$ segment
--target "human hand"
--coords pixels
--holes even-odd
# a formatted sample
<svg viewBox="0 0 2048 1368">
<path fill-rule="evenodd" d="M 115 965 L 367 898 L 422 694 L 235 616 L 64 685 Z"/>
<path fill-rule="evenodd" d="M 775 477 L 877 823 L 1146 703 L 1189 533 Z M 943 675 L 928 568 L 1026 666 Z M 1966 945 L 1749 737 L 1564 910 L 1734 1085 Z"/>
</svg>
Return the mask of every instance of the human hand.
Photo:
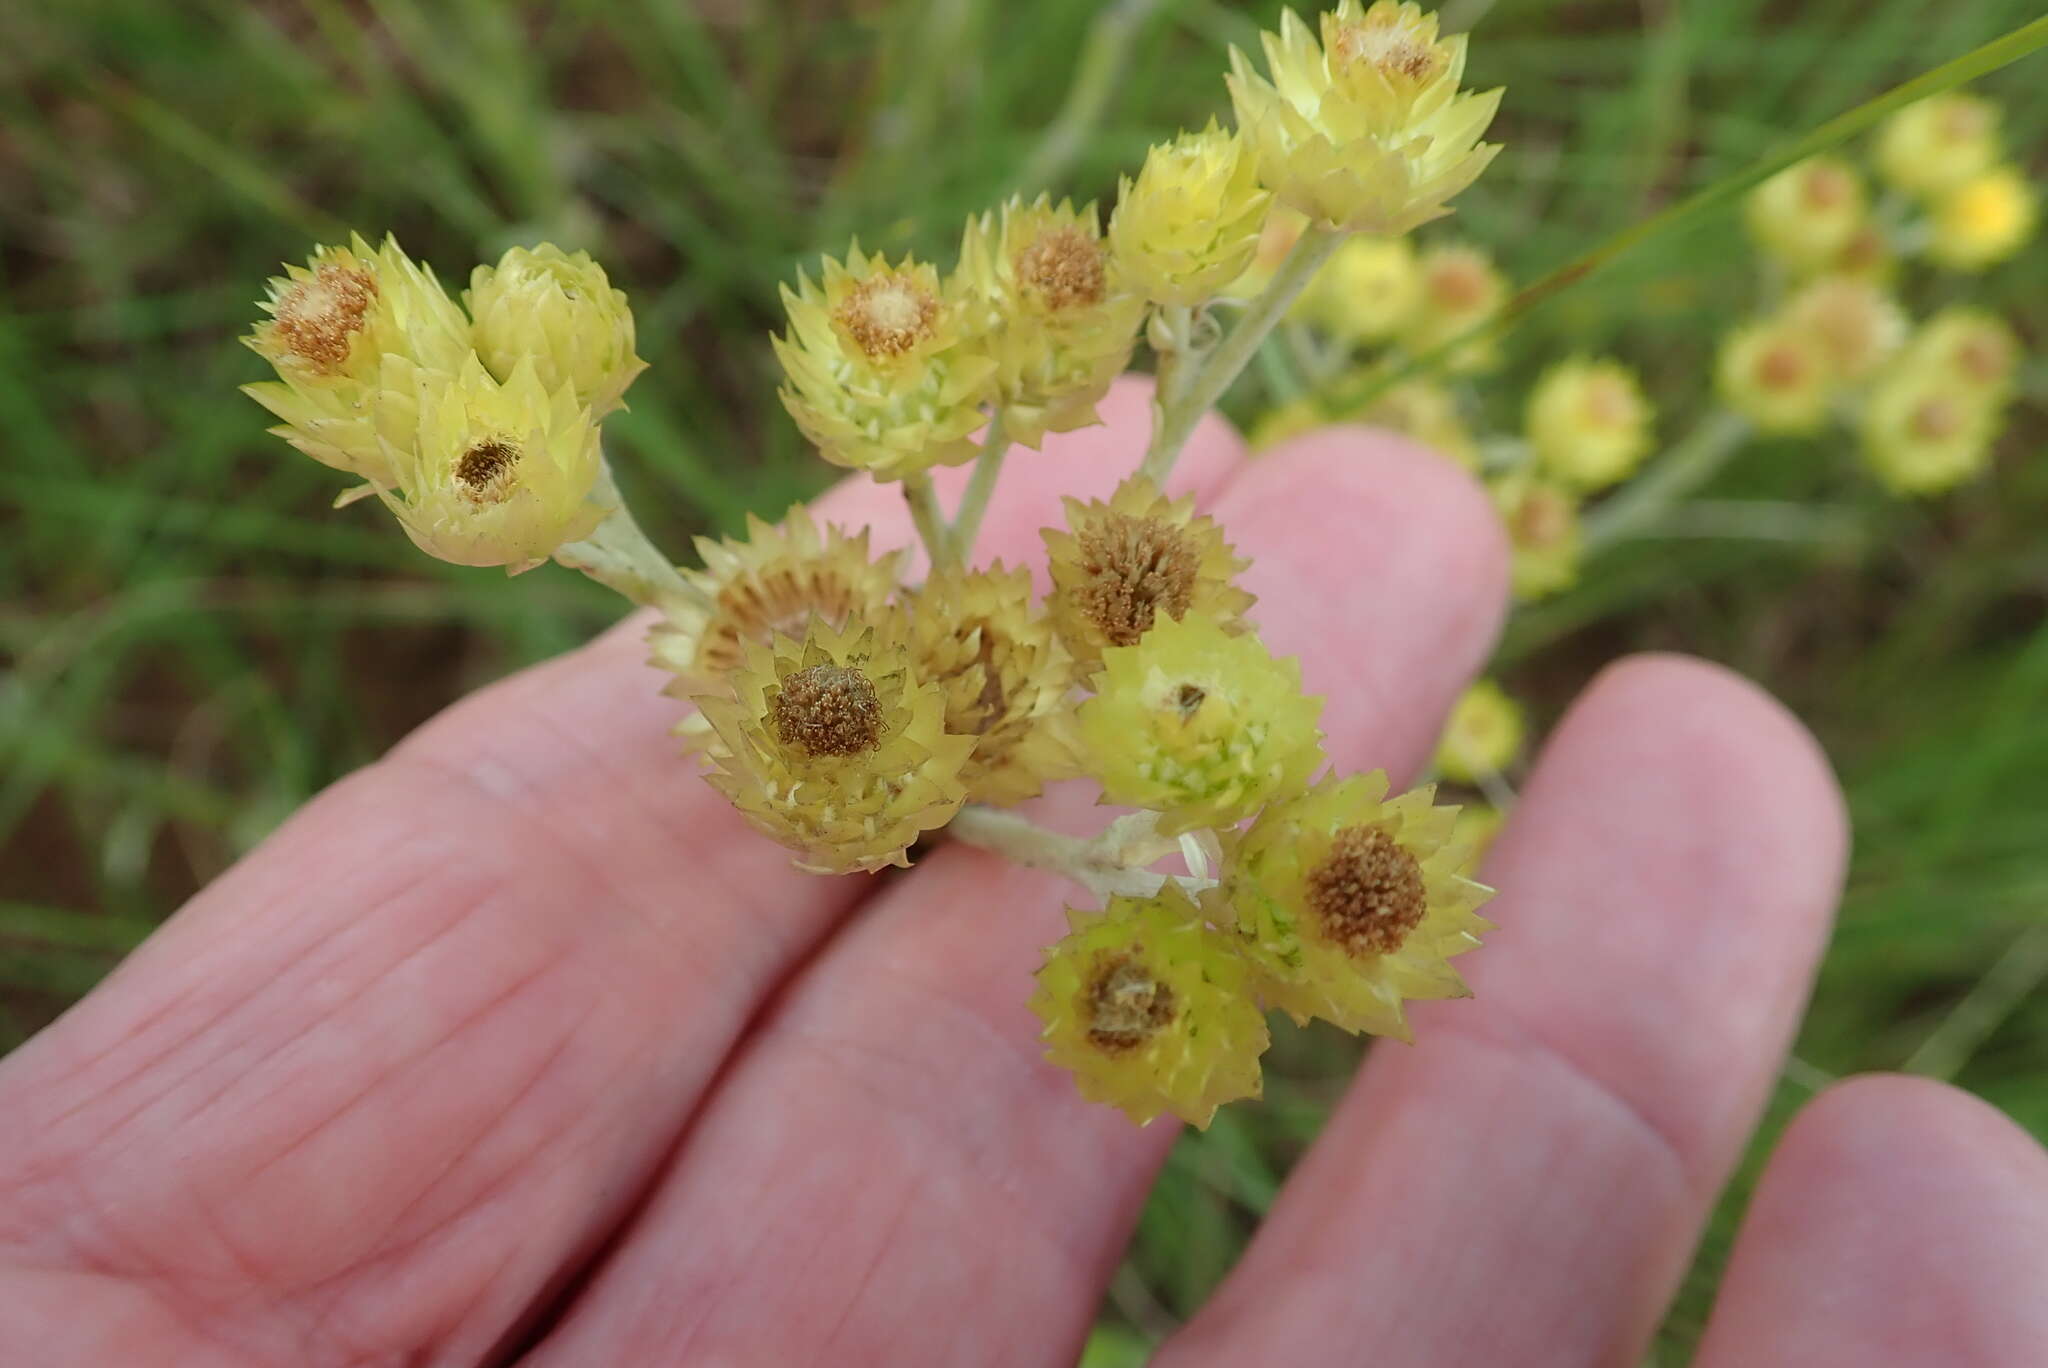
<svg viewBox="0 0 2048 1368">
<path fill-rule="evenodd" d="M 1174 1130 L 1088 1104 L 1041 1058 L 1023 985 L 1073 889 L 970 848 L 941 845 L 903 878 L 805 877 L 700 782 L 665 734 L 675 713 L 631 623 L 574 656 L 527 671 L 447 711 L 375 766 L 336 785 L 175 917 L 83 1004 L 0 1066 L 0 1362 L 11 1364 L 475 1364 L 1063 1364 L 1071 1361 Z M 1776 1073 L 1824 941 L 1844 857 L 1841 805 L 1816 747 L 1776 704 L 1712 666 L 1639 658 L 1604 673 L 1557 730 L 1487 868 L 1498 932 L 1463 962 L 1477 1000 L 1416 1007 L 1417 1046 L 1382 1045 L 1293 1176 L 1238 1270 L 1161 1363 L 1635 1364 Z M 1984 1105 L 1931 1083 L 1868 1079 L 1833 1090 L 1797 1120 L 1760 1188 L 1700 1361 L 1708 1365 L 2036 1362 L 2048 1335 L 2048 1163 L 2025 1135 Z M 1504 604 L 1504 554 L 1483 496 L 1447 463 L 1381 436 L 1320 432 L 1255 465 L 1212 419 L 1177 471 L 1248 555 L 1264 639 L 1302 660 L 1339 768 L 1415 772 L 1447 707 L 1490 648 Z M 1029 556 L 1061 493 L 1106 493 L 1144 429 L 1146 392 L 1126 383 L 1107 404 L 1108 424 L 1014 461 L 982 545 L 1012 561 Z M 823 511 L 911 541 L 892 491 L 845 486 Z"/>
</svg>

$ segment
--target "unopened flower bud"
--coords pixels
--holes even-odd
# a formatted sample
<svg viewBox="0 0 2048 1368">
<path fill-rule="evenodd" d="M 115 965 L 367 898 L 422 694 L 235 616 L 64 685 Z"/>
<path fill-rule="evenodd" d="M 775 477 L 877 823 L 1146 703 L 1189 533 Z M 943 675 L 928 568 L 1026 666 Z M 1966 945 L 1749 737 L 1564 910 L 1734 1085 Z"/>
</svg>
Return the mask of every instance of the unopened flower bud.
<svg viewBox="0 0 2048 1368">
<path fill-rule="evenodd" d="M 598 420 L 622 405 L 621 395 L 646 365 L 635 353 L 635 322 L 625 294 L 611 286 L 605 272 L 586 252 L 566 253 L 550 242 L 534 248 L 513 247 L 493 266 L 476 267 L 465 299 L 474 321 L 475 347 L 486 367 L 501 380 L 509 377 L 522 359 L 531 357 L 542 385 L 551 391 L 567 382 L 579 400 Z"/>
<path fill-rule="evenodd" d="M 1190 307 L 1202 305 L 1243 272 L 1253 259 L 1272 196 L 1258 185 L 1255 168 L 1238 135 L 1223 133 L 1212 121 L 1206 129 L 1151 148 L 1136 180 L 1124 178 L 1107 237 L 1117 271 L 1126 288 L 1157 304 Z"/>
</svg>

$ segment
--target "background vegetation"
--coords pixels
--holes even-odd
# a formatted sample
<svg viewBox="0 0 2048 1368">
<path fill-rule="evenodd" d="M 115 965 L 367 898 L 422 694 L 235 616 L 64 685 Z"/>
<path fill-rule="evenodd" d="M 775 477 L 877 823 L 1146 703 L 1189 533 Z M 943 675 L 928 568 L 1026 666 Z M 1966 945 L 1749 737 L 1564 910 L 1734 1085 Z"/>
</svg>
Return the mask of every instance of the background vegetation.
<svg viewBox="0 0 2048 1368">
<path fill-rule="evenodd" d="M 860 233 L 870 245 L 948 252 L 962 216 L 1019 187 L 1107 197 L 1153 139 L 1223 109 L 1222 51 L 1274 18 L 1277 4 L 1182 0 L 798 0 L 565 0 L 551 5 L 472 0 L 23 0 L 0 8 L 0 924 L 0 1049 L 47 1022 L 165 914 L 308 796 L 477 683 L 578 642 L 615 613 L 605 592 L 554 569 L 517 584 L 419 557 L 372 505 L 328 512 L 337 480 L 262 434 L 266 416 L 233 392 L 262 366 L 237 344 L 265 273 L 348 227 L 390 228 L 445 275 L 537 236 L 592 248 L 633 296 L 652 373 L 608 430 L 629 491 L 664 545 L 809 493 L 824 477 L 773 400 L 775 288 L 803 257 Z M 1931 504 L 1885 501 L 1852 475 L 1849 443 L 1754 445 L 1714 492 L 1826 503 L 1852 533 L 1816 543 L 1687 538 L 1624 545 L 1598 559 L 1577 591 L 1519 617 L 1503 653 L 1505 676 L 1547 720 L 1603 661 L 1638 646 L 1676 647 L 1730 662 L 1790 700 L 1825 740 L 1851 791 L 1859 842 L 1851 896 L 1772 1122 L 1834 1074 L 1899 1066 L 1953 1078 L 2048 1136 L 2048 711 L 2048 465 L 2040 457 L 2048 368 L 2035 361 L 1994 476 Z M 1525 282 L 1624 224 L 1883 88 L 2036 16 L 2037 0 L 1448 1 L 1450 26 L 1475 28 L 1473 81 L 1511 88 L 1498 131 L 1510 149 L 1460 206 L 1460 225 Z M 1227 1267 L 1354 1062 L 1348 1042 L 1286 1032 L 1266 1105 L 1232 1110 L 1177 1150 L 1111 1295 L 1094 1355 L 1116 1362 L 1191 1309 Z M 1641 366 L 1675 433 L 1704 401 L 1714 338 L 1753 299 L 1754 266 L 1730 215 L 1654 243 L 1548 304 L 1509 339 L 1509 370 L 1489 388 L 1506 427 L 1541 360 L 1571 348 L 1614 349 Z M 2048 340 L 2048 254 L 2035 250 L 1976 287 L 2038 347 Z M 2040 57 L 1979 87 L 2006 100 L 2016 154 L 2041 173 L 2048 116 Z M 1660 1343 L 1659 1362 L 1683 1362 L 1742 1198 L 1737 1184 Z M 1076 121 L 1068 85 L 1092 33 L 1122 58 Z"/>
</svg>

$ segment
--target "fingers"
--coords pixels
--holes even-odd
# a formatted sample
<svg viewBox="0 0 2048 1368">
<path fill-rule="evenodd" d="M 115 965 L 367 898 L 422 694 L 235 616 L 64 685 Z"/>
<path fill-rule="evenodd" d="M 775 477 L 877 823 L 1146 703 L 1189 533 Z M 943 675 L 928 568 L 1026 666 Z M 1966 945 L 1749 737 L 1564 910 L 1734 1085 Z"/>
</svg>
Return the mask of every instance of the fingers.
<svg viewBox="0 0 2048 1368">
<path fill-rule="evenodd" d="M 1295 1171 L 1239 1269 L 1160 1362 L 1180 1366 L 1245 1359 L 1296 1364 L 1512 1362 L 1519 1365 L 1633 1364 L 1683 1266 L 1709 1204 L 1752 1126 L 1804 998 L 1838 890 L 1845 841 L 1840 802 L 1822 757 L 1798 724 L 1756 689 L 1713 667 L 1676 658 L 1637 658 L 1608 670 L 1574 707 L 1549 744 L 1485 874 L 1502 891 L 1485 913 L 1500 926 L 1466 962 L 1477 998 L 1418 1010 L 1415 1048 L 1380 1044 L 1324 1135 Z"/>
<path fill-rule="evenodd" d="M 1810 1105 L 1793 1123 L 1763 1176 L 1744 1224 L 1697 1362 L 1701 1368 L 1865 1368 L 1994 1368 L 2042 1361 L 2048 1333 L 2048 1153 L 1994 1108 L 1942 1084 L 1896 1077 L 1871 1077 L 1837 1086 Z"/>
<path fill-rule="evenodd" d="M 668 677 L 643 665 L 642 622 L 630 622 L 587 649 L 512 678 L 445 712 L 378 765 L 334 787 L 175 918 L 101 991 L 0 1068 L 0 1109 L 30 1142 L 0 1148 L 0 1247 L 33 1245 L 49 1268 L 80 1264 L 187 1301 L 176 1313 L 231 1329 L 253 1347 L 299 1343 L 310 1325 L 375 1354 L 434 1341 L 454 1357 L 480 1353 L 631 1204 L 761 998 L 874 881 L 800 875 L 700 780 L 667 733 L 681 706 L 657 693 Z M 1109 427 L 1051 441 L 1041 469 L 1025 454 L 1008 474 L 1014 491 L 1042 502 L 1047 481 L 1119 466 L 1144 430 L 1145 391 L 1126 386 L 1117 411 L 1140 435 Z M 883 540 L 909 536 L 902 505 L 843 491 L 825 500 L 826 515 L 872 517 Z M 1037 546 L 1036 530 L 992 521 L 986 541 L 1013 561 Z M 1199 471 L 1235 456 L 1211 428 L 1191 458 Z"/>
<path fill-rule="evenodd" d="M 1009 1364 L 1070 1363 L 1173 1128 L 1164 1121 L 1139 1131 L 1116 1112 L 1080 1101 L 1071 1080 L 1044 1063 L 1027 999 L 1042 949 L 1065 932 L 1061 908 L 1076 890 L 966 847 L 943 847 L 882 898 L 807 970 L 734 1065 L 645 1215 L 539 1355 L 539 1363 L 882 1362 Z M 1451 465 L 1386 438 L 1327 434 L 1247 468 L 1209 506 L 1252 562 L 1262 633 L 1277 653 L 1301 653 L 1308 689 L 1329 694 L 1333 749 L 1344 763 L 1414 763 L 1493 636 L 1504 593 L 1504 554 L 1484 497 Z"/>
</svg>

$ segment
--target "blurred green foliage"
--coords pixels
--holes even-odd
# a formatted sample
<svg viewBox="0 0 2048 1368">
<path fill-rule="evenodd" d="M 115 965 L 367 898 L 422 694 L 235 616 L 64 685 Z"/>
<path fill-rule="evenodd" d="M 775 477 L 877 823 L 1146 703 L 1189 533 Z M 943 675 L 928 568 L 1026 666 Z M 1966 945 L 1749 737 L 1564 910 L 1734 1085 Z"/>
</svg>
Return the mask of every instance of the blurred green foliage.
<svg viewBox="0 0 2048 1368">
<path fill-rule="evenodd" d="M 509 244 L 544 237 L 593 250 L 634 298 L 651 372 L 608 432 L 628 492 L 665 545 L 784 505 L 824 481 L 777 405 L 766 332 L 778 316 L 775 288 L 808 255 L 846 243 L 948 254 L 963 215 L 1049 175 L 1055 190 L 1108 198 L 1151 140 L 1220 111 L 1223 46 L 1249 42 L 1278 6 L 1197 0 L 841 0 L 753 6 L 741 0 L 363 0 L 26 0 L 0 9 L 0 853 L 0 1049 L 17 1042 L 88 987 L 162 916 L 315 791 L 475 684 L 581 640 L 615 613 L 605 593 L 557 570 L 508 583 L 419 558 L 372 504 L 329 512 L 337 479 L 263 435 L 264 415 L 233 392 L 262 366 L 237 344 L 266 273 L 348 227 L 392 231 L 451 280 Z M 1579 590 L 1519 616 L 1502 651 L 1505 677 L 1549 718 L 1605 660 L 1644 646 L 1684 649 L 1729 662 L 1786 698 L 1819 732 L 1846 779 L 1858 829 L 1853 886 L 1802 1037 L 1745 1176 L 1792 1108 L 1835 1074 L 1904 1066 L 1952 1078 L 2048 1136 L 2048 631 L 2044 367 L 2034 362 L 1996 475 L 1937 503 L 1889 502 L 1856 477 L 1848 441 L 1754 445 L 1711 492 L 1826 506 L 1856 532 L 1814 544 L 1696 537 L 1624 544 L 1596 561 Z M 1448 1 L 1447 22 L 1476 30 L 1471 79 L 1510 88 L 1497 133 L 1509 150 L 1460 206 L 1457 223 L 1522 281 L 1888 86 L 2037 16 L 2036 0 Z M 1131 1363 L 1224 1273 L 1354 1064 L 1354 1047 L 1323 1033 L 1282 1032 L 1266 1104 L 1230 1110 L 1176 1149 L 1112 1292 L 1091 1363 Z M 1566 349 L 1613 350 L 1640 366 L 1674 433 L 1704 406 L 1714 338 L 1755 300 L 1755 267 L 1729 215 L 1649 244 L 1550 302 L 1513 334 L 1492 417 L 1509 428 L 1533 370 Z M 1678 1363 L 1699 1327 L 1747 1180 L 1725 1201 L 1656 1353 Z M 2037 348 L 2048 342 L 2048 255 L 2037 250 L 1977 286 Z M 2007 101 L 2012 147 L 2040 175 L 2048 122 L 2038 59 L 1978 87 Z"/>
</svg>

